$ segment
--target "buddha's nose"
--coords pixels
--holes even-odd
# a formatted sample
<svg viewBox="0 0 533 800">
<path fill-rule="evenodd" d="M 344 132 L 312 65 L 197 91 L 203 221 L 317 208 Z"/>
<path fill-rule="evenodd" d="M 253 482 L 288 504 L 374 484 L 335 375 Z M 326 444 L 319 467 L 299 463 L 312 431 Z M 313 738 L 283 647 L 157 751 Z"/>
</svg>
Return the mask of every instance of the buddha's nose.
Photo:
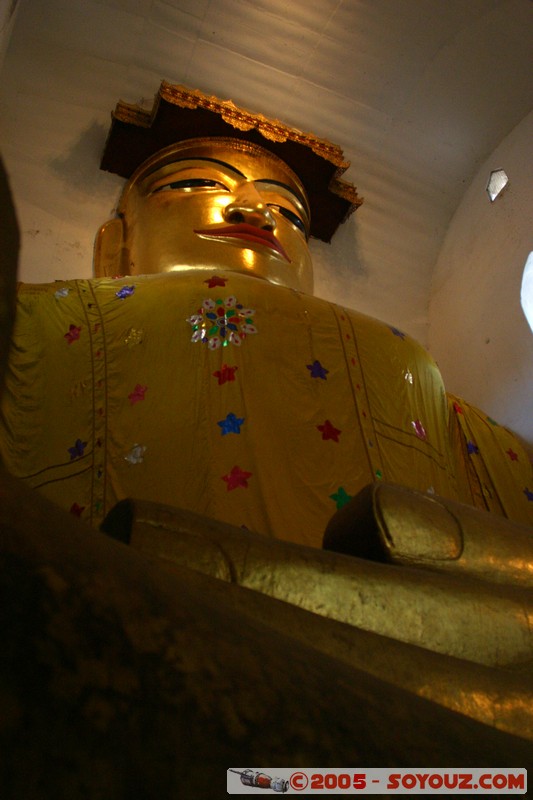
<svg viewBox="0 0 533 800">
<path fill-rule="evenodd" d="M 243 181 L 234 191 L 234 200 L 226 206 L 223 213 L 225 221 L 232 224 L 249 224 L 266 230 L 273 231 L 276 226 L 275 218 L 268 206 L 263 203 L 262 198 L 260 194 L 253 183 L 249 181 Z"/>
</svg>

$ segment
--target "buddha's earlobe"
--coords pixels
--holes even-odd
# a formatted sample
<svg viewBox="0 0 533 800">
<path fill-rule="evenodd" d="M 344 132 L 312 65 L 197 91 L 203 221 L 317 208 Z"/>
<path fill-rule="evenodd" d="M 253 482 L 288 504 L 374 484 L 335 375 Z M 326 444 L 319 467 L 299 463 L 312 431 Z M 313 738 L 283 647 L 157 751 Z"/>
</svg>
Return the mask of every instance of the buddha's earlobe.
<svg viewBox="0 0 533 800">
<path fill-rule="evenodd" d="M 94 268 L 96 277 L 112 277 L 118 274 L 123 274 L 122 262 L 123 256 L 124 234 L 124 224 L 122 218 L 115 218 L 108 221 L 102 225 L 98 232 L 95 240 L 94 255 Z"/>
</svg>

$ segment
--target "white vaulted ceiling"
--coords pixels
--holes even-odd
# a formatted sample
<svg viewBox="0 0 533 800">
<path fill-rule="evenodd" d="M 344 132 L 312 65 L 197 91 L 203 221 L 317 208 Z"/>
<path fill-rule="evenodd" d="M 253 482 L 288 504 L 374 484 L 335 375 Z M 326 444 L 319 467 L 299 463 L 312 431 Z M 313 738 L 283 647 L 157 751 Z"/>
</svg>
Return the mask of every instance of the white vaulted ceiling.
<svg viewBox="0 0 533 800">
<path fill-rule="evenodd" d="M 0 146 L 11 177 L 23 230 L 22 279 L 40 281 L 91 275 L 92 240 L 99 224 L 111 216 L 122 181 L 97 169 L 113 109 L 119 99 L 149 107 L 162 79 L 200 89 L 340 144 L 352 165 L 344 177 L 356 184 L 366 203 L 336 235 L 331 245 L 313 242 L 318 294 L 397 324 L 424 341 L 431 279 L 447 226 L 475 172 L 497 145 L 533 107 L 533 3 L 529 0 L 19 0 L 3 67 L 0 95 Z M 14 3 L 4 0 L 4 19 Z"/>
</svg>

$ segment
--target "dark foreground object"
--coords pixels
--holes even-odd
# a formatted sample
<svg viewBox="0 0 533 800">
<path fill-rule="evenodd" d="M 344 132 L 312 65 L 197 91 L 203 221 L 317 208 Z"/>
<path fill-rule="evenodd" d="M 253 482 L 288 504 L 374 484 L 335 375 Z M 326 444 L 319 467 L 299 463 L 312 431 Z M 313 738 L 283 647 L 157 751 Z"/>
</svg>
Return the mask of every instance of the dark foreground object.
<svg viewBox="0 0 533 800">
<path fill-rule="evenodd" d="M 1 799 L 86 798 L 220 798 L 226 794 L 226 769 L 241 764 L 260 768 L 288 766 L 525 766 L 533 760 L 531 743 L 487 727 L 402 691 L 291 639 L 276 628 L 286 604 L 182 568 L 170 572 L 49 505 L 5 473 L 0 477 L 0 614 L 2 638 L 0 657 L 0 793 Z M 308 613 L 294 608 L 290 613 L 304 616 Z"/>
</svg>

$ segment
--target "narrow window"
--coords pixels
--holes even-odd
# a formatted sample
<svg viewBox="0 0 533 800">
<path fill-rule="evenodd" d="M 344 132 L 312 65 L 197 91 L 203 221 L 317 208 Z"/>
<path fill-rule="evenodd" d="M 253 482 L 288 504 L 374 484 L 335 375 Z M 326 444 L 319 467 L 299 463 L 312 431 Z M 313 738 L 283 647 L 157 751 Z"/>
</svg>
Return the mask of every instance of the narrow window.
<svg viewBox="0 0 533 800">
<path fill-rule="evenodd" d="M 527 258 L 523 274 L 521 289 L 521 302 L 524 313 L 533 332 L 533 252 L 531 252 Z"/>
</svg>

